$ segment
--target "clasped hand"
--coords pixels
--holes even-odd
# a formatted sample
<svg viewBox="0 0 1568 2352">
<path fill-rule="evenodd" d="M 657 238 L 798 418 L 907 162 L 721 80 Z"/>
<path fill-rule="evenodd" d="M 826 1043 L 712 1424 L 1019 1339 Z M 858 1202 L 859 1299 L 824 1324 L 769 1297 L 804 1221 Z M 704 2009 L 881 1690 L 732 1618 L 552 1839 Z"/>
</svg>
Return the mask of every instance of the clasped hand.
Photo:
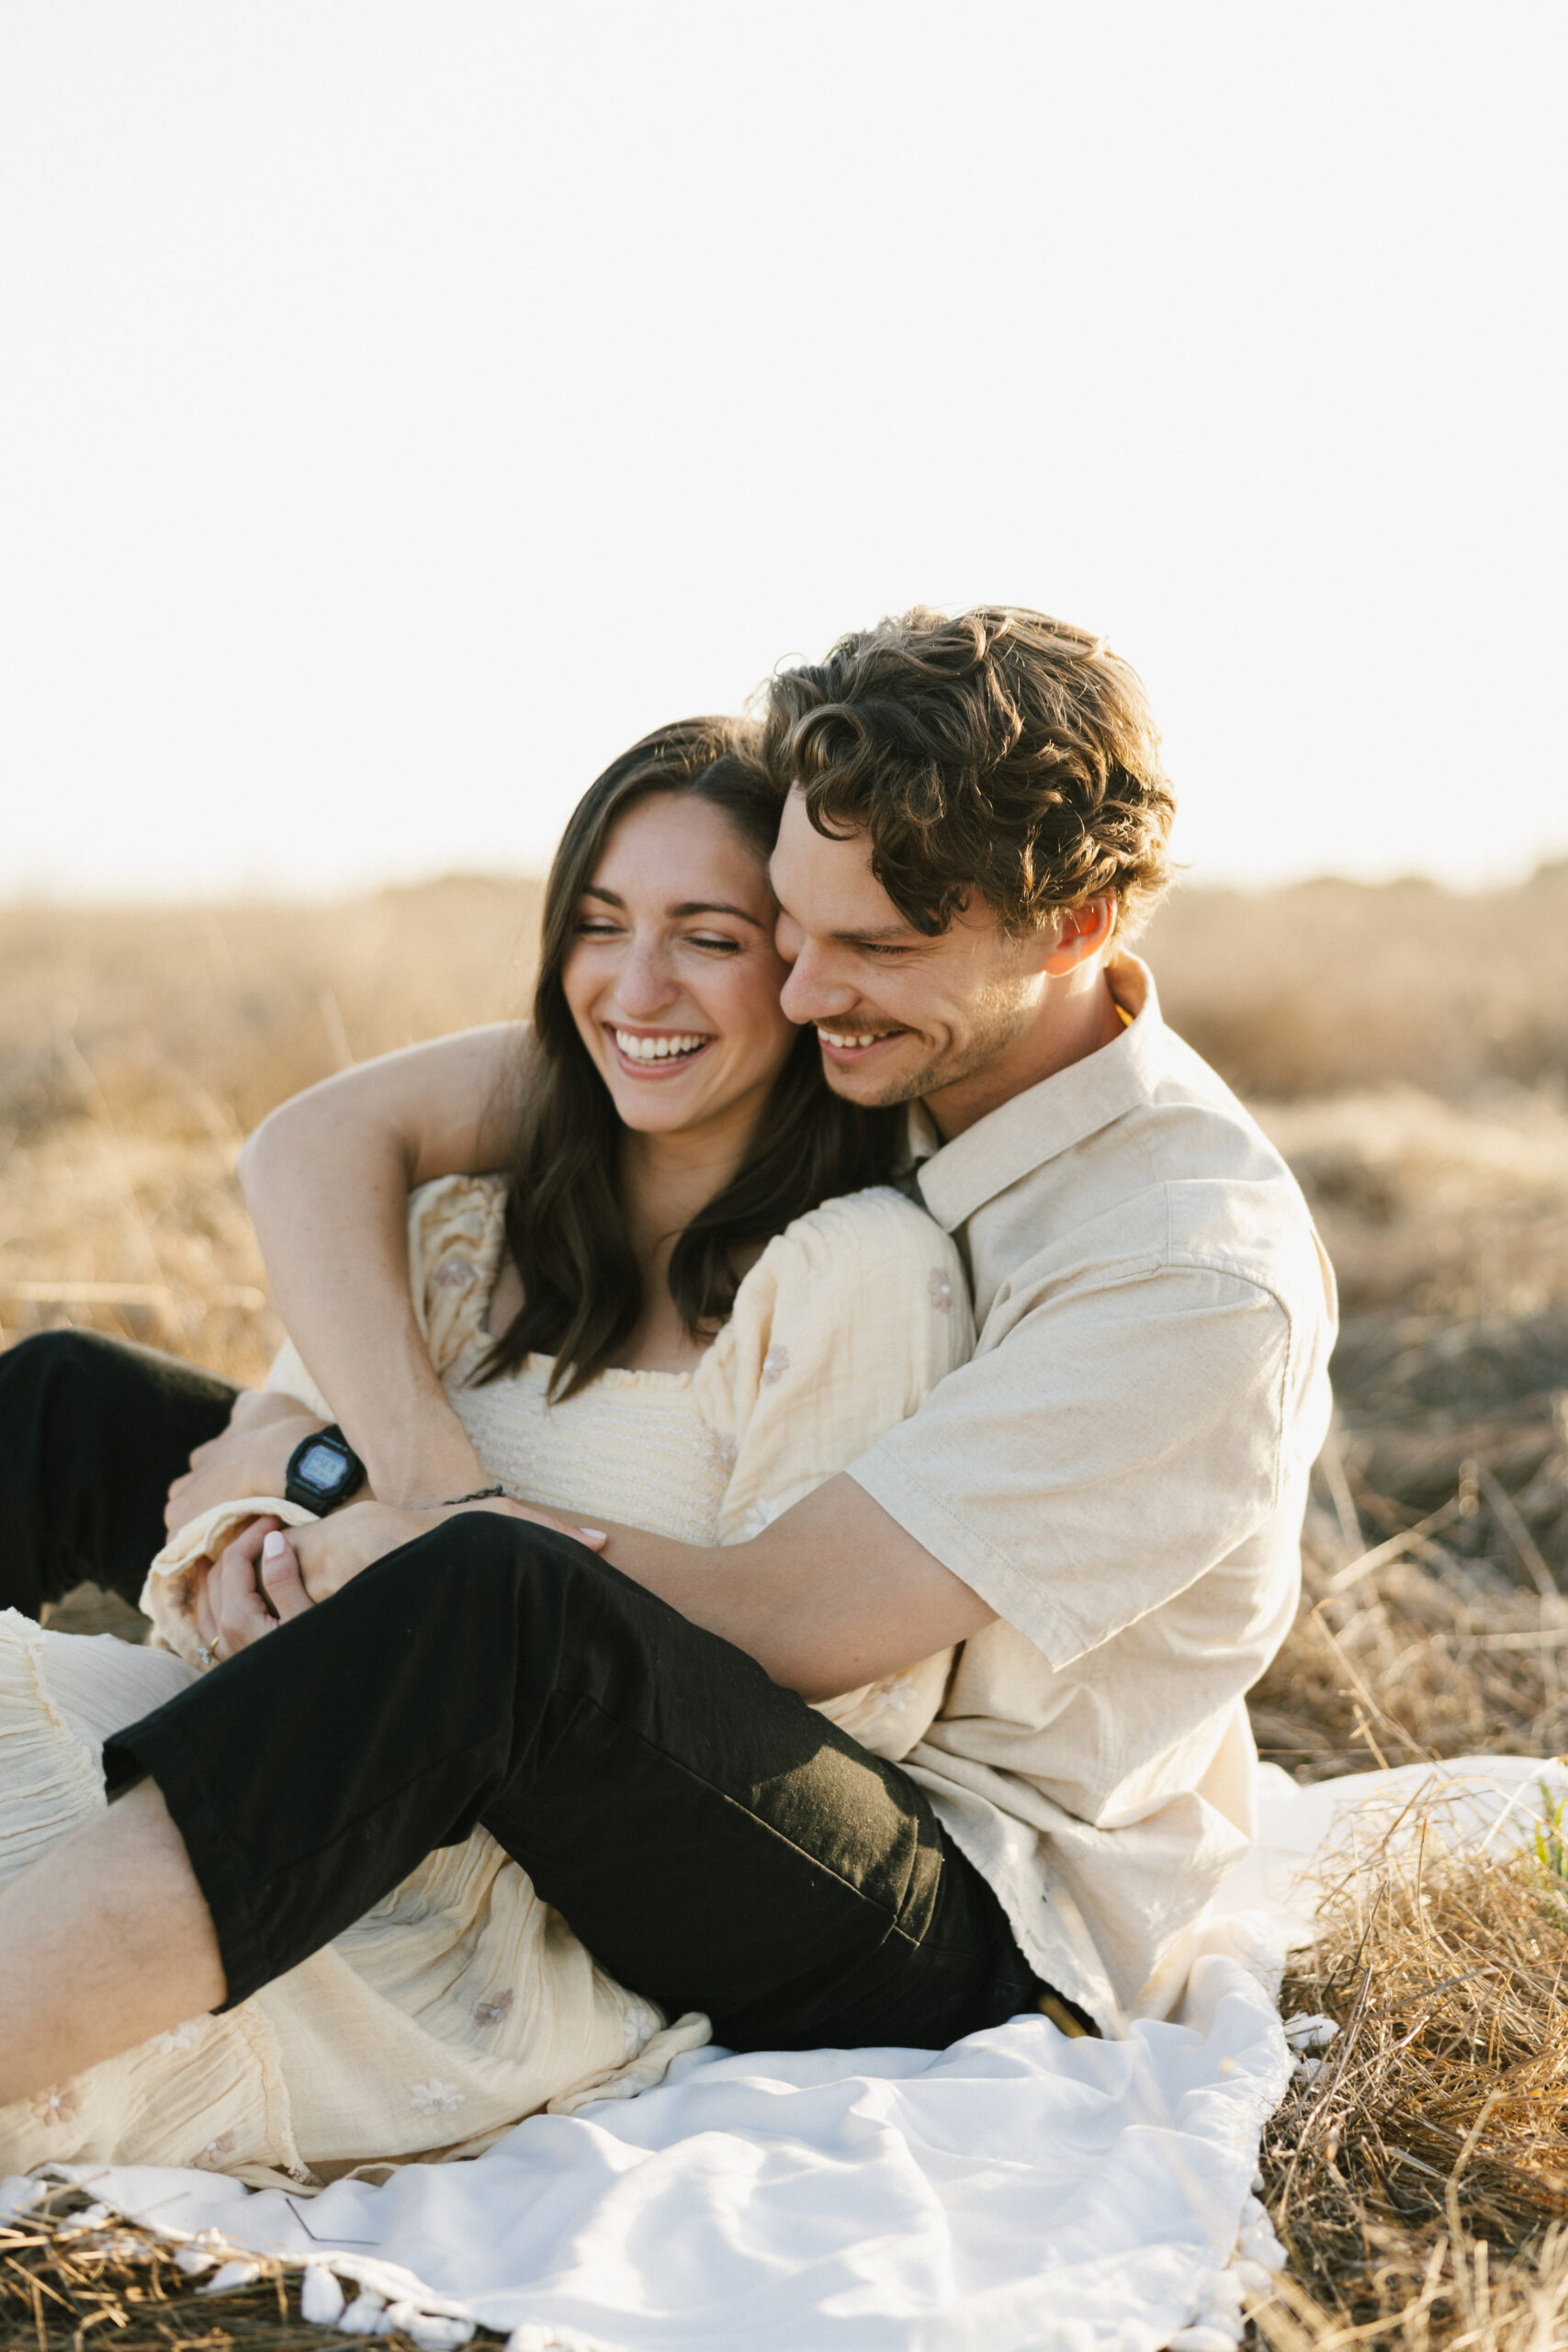
<svg viewBox="0 0 1568 2352">
<path fill-rule="evenodd" d="M 215 1658 L 228 1657 L 284 1622 L 328 1598 L 373 1563 L 468 1510 L 480 1509 L 532 1521 L 599 1549 L 606 1540 L 601 1532 L 574 1524 L 562 1515 L 500 1497 L 468 1505 L 394 1506 L 367 1495 L 306 1526 L 286 1532 L 275 1516 L 265 1513 L 245 1523 L 218 1558 L 200 1567 L 193 1603 L 199 1639 Z M 192 1453 L 190 1469 L 172 1484 L 164 1516 L 172 1533 L 210 1506 L 251 1496 L 281 1496 L 289 1457 L 302 1439 L 326 1425 L 287 1394 L 245 1391 L 237 1398 L 226 1430 Z M 475 1471 L 482 1482 L 486 1474 L 475 1456 Z"/>
<path fill-rule="evenodd" d="M 448 1510 L 411 1510 L 372 1501 L 347 1504 L 327 1519 L 288 1531 L 270 1514 L 250 1521 L 198 1577 L 194 1611 L 199 1638 L 216 1658 L 224 1659 L 336 1591 L 367 1567 L 457 1514 Z M 498 1498 L 489 1508 L 529 1517 L 523 1508 Z"/>
</svg>

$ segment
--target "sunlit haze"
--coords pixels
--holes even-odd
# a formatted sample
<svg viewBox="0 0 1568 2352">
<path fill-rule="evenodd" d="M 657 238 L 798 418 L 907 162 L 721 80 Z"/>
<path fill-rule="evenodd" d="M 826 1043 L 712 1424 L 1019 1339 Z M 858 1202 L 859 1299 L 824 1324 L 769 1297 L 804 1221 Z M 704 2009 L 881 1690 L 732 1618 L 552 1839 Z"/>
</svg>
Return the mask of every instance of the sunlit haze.
<svg viewBox="0 0 1568 2352">
<path fill-rule="evenodd" d="M 910 603 L 1026 602 L 1104 630 L 1146 677 L 1182 800 L 1179 848 L 1197 880 L 1425 871 L 1457 882 L 1506 879 L 1568 848 L 1561 693 L 1564 635 L 1563 9 L 1550 3 L 1057 5 L 538 6 L 512 1 L 10 0 L 0 17 L 0 894 L 135 895 L 339 890 L 448 871 L 540 869 L 572 801 L 607 757 L 665 718 L 737 706 L 774 663 Z"/>
</svg>

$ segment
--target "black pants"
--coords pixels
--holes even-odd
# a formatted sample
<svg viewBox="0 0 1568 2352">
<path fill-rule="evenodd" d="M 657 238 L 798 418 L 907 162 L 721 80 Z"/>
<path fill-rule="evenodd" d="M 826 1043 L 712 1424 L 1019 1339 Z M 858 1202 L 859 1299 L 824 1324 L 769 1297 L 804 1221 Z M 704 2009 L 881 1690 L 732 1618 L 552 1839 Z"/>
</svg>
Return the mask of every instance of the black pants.
<svg viewBox="0 0 1568 2352">
<path fill-rule="evenodd" d="M 366 1912 L 431 1850 L 486 1826 L 610 1971 L 672 2013 L 705 2009 L 720 2040 L 738 2049 L 891 2042 L 935 2047 L 1034 2005 L 1041 1989 L 987 1884 L 950 1843 L 916 1783 L 831 1725 L 733 1646 L 694 1626 L 578 1544 L 498 1514 L 471 1514 L 404 1548 L 112 1740 L 104 1752 L 111 1790 L 150 1772 L 181 1832 L 217 1930 L 231 2004 L 297 1963 Z M 141 1351 L 70 1333 L 27 1341 L 0 1360 L 0 1493 L 13 1606 L 85 1574 L 130 1589 L 162 1536 L 155 1503 L 189 1450 L 228 1409 L 220 1384 Z M 124 1476 L 130 1527 L 121 1526 L 115 1483 Z"/>
<path fill-rule="evenodd" d="M 65 1330 L 23 1340 L 0 1355 L 0 1603 L 37 1619 L 43 1605 L 87 1579 L 136 1602 L 150 1562 L 164 1541 L 163 1511 L 169 1483 L 186 1466 L 191 1449 L 219 1434 L 227 1423 L 236 1392 L 229 1383 L 175 1359 L 89 1332 Z"/>
</svg>

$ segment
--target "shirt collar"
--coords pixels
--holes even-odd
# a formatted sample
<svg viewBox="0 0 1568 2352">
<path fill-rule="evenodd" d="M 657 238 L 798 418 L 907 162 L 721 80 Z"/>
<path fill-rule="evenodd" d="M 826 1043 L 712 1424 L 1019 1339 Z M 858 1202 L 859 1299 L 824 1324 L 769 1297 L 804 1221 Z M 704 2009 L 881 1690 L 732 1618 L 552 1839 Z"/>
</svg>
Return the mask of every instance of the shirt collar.
<svg viewBox="0 0 1568 2352">
<path fill-rule="evenodd" d="M 1134 1017 L 1111 1042 L 1009 1100 L 944 1146 L 922 1103 L 910 1106 L 909 1148 L 921 1196 L 931 1216 L 949 1232 L 957 1228 L 987 1201 L 1148 1099 L 1163 1071 L 1166 1035 L 1152 974 L 1139 958 L 1126 953 L 1111 959 L 1106 970 L 1115 996 Z"/>
</svg>

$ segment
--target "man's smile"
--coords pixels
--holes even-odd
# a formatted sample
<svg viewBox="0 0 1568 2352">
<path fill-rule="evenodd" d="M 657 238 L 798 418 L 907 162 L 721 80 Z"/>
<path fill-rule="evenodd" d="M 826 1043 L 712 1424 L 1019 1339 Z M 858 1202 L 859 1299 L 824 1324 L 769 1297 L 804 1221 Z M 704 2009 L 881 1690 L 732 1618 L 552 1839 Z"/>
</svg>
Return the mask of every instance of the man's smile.
<svg viewBox="0 0 1568 2352">
<path fill-rule="evenodd" d="M 910 1033 L 902 1027 L 880 1032 L 834 1032 L 818 1024 L 817 1033 L 822 1050 L 835 1061 L 845 1066 L 856 1064 L 893 1041 Z"/>
</svg>

